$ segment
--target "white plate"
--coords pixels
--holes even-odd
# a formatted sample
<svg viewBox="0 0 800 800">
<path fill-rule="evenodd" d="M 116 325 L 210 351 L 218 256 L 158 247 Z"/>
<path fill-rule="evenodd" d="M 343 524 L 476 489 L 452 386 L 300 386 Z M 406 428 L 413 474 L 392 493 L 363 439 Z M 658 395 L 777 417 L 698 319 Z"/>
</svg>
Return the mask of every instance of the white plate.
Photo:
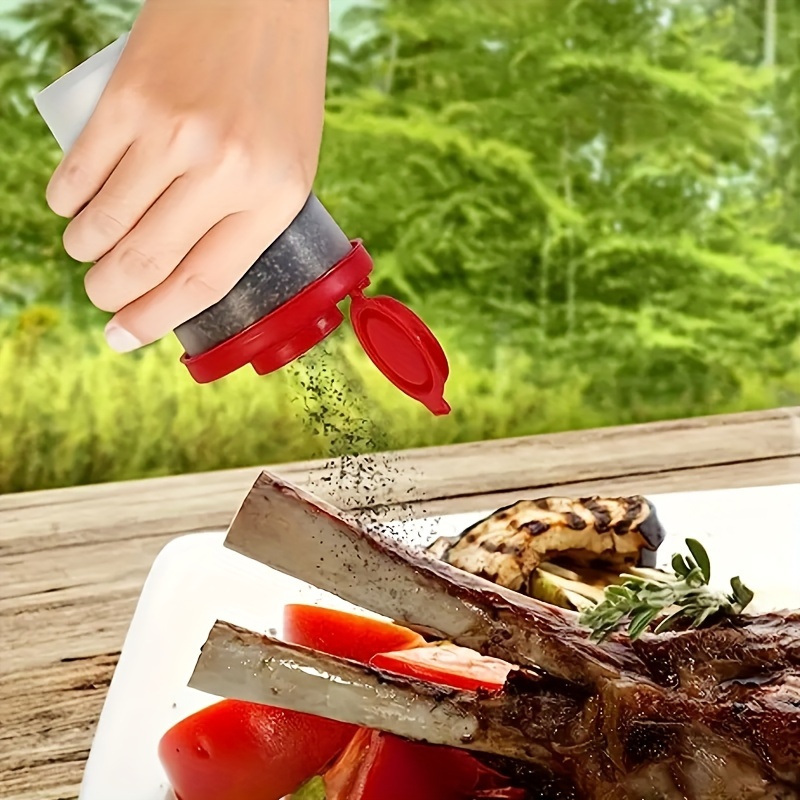
<svg viewBox="0 0 800 800">
<path fill-rule="evenodd" d="M 99 722 L 80 793 L 80 800 L 173 800 L 157 756 L 159 738 L 174 722 L 217 699 L 186 687 L 200 650 L 215 619 L 221 618 L 266 634 L 271 628 L 280 633 L 283 605 L 296 602 L 322 604 L 347 610 L 353 607 L 334 597 L 257 564 L 223 547 L 224 532 L 188 535 L 172 541 L 159 554 L 143 589 Z M 800 485 L 652 496 L 669 537 L 660 551 L 663 560 L 677 550 L 684 551 L 683 539 L 689 536 L 700 539 L 709 550 L 716 575 L 725 579 L 738 573 L 757 592 L 760 608 L 799 607 L 800 599 L 797 577 L 800 561 Z M 411 543 L 431 540 L 433 533 L 450 535 L 486 515 L 469 513 L 397 526 L 399 535 Z"/>
</svg>

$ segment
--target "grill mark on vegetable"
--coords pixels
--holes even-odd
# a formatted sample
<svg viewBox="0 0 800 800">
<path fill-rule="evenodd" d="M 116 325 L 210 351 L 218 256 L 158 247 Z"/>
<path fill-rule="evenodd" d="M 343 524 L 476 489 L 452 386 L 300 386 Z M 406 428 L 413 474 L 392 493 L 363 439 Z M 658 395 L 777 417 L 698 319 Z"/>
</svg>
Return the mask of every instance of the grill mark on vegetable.
<svg viewBox="0 0 800 800">
<path fill-rule="evenodd" d="M 576 569 L 586 565 L 589 559 L 594 570 L 620 572 L 646 560 L 642 555 L 645 550 L 657 548 L 665 536 L 651 504 L 639 496 L 616 498 L 587 497 L 577 501 L 559 496 L 524 500 L 503 508 L 466 529 L 460 536 L 440 538 L 429 548 L 433 555 L 461 569 L 491 580 L 509 589 L 539 596 L 534 576 L 542 563 L 554 562 L 561 556 L 575 559 Z M 599 548 L 585 537 L 605 537 Z M 645 522 L 650 522 L 646 536 L 642 529 Z"/>
<path fill-rule="evenodd" d="M 536 520 L 531 522 L 525 523 L 522 527 L 532 535 L 538 535 L 547 531 L 550 529 L 550 525 L 539 520 Z M 466 540 L 469 541 L 475 541 L 479 534 L 472 532 L 474 533 L 469 534 Z"/>
<path fill-rule="evenodd" d="M 590 511 L 594 518 L 595 522 L 595 527 L 598 533 L 606 533 L 610 528 L 611 516 L 609 511 L 606 507 L 599 504 L 596 498 L 581 499 L 581 503 Z"/>
<path fill-rule="evenodd" d="M 574 512 L 570 512 L 567 516 L 567 526 L 574 530 L 584 530 L 587 526 L 587 522 L 581 517 Z"/>
</svg>

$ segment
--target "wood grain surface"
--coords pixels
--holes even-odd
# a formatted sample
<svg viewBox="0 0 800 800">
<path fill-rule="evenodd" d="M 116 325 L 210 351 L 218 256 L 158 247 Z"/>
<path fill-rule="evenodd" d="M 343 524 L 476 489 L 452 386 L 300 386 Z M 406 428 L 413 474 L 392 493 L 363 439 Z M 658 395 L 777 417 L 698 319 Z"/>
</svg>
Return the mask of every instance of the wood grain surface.
<svg viewBox="0 0 800 800">
<path fill-rule="evenodd" d="M 76 797 L 94 728 L 139 593 L 153 559 L 164 544 L 179 534 L 225 528 L 261 469 L 249 469 L 2 496 L 0 500 L 0 797 L 10 800 L 69 800 Z M 360 492 L 336 492 L 336 471 L 322 463 L 286 464 L 273 470 L 283 477 L 312 489 L 347 507 L 387 503 L 393 516 L 493 509 L 525 495 L 600 493 L 658 493 L 800 482 L 800 408 L 486 442 L 402 452 L 382 458 L 383 479 L 369 480 Z"/>
</svg>

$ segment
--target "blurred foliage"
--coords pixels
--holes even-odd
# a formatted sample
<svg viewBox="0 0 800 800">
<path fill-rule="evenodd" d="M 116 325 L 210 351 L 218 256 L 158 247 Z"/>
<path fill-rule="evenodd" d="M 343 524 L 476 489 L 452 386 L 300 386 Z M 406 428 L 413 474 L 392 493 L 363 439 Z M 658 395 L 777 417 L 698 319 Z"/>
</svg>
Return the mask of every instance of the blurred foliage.
<svg viewBox="0 0 800 800">
<path fill-rule="evenodd" d="M 317 192 L 350 235 L 363 237 L 377 261 L 376 287 L 411 303 L 445 337 L 454 363 L 451 419 L 434 421 L 395 396 L 343 343 L 396 447 L 764 407 L 797 401 L 800 286 L 800 6 L 758 0 L 385 0 L 349 11 L 332 39 L 327 127 Z M 29 0 L 16 13 L 20 35 L 0 37 L 0 202 L 4 235 L 0 244 L 0 311 L 8 330 L 0 355 L 4 400 L 0 414 L 0 491 L 300 458 L 325 450 L 302 422 L 290 376 L 235 376 L 218 386 L 196 387 L 171 359 L 175 347 L 168 341 L 134 357 L 116 358 L 96 343 L 101 318 L 83 297 L 82 268 L 63 255 L 59 237 L 64 225 L 47 211 L 42 191 L 60 154 L 30 103 L 29 94 L 113 39 L 131 23 L 135 5 L 84 0 Z"/>
<path fill-rule="evenodd" d="M 297 388 L 309 384 L 308 373 L 319 369 L 314 360 L 262 379 L 246 369 L 210 386 L 197 386 L 177 362 L 181 351 L 172 337 L 127 359 L 109 352 L 99 332 L 78 330 L 37 311 L 6 325 L 16 330 L 0 339 L 0 372 L 4 401 L 0 407 L 0 488 L 13 491 L 265 464 L 325 456 L 343 441 L 339 431 L 308 430 L 305 402 Z M 429 413 L 396 391 L 370 364 L 346 329 L 339 331 L 327 346 L 342 371 L 315 399 L 311 411 L 322 409 L 341 418 L 345 409 L 354 425 L 346 440 L 362 444 L 359 450 L 415 447 L 654 420 L 686 414 L 723 412 L 800 402 L 800 371 L 767 384 L 745 372 L 737 376 L 737 394 L 698 400 L 693 389 L 684 395 L 670 387 L 670 398 L 654 402 L 594 403 L 586 400 L 589 373 L 574 372 L 565 381 L 558 364 L 546 364 L 513 348 L 497 347 L 492 363 L 476 369 L 450 332 L 442 336 L 451 356 L 453 375 L 448 394 L 454 412 L 432 423 Z"/>
</svg>

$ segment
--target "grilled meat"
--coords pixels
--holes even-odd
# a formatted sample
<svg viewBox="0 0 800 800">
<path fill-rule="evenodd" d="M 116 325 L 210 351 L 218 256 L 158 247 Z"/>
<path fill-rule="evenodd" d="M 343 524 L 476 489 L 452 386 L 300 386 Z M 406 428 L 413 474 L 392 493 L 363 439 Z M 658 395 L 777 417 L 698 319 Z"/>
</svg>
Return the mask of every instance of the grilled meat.
<svg viewBox="0 0 800 800">
<path fill-rule="evenodd" d="M 511 671 L 505 691 L 496 693 L 462 692 L 402 677 L 269 639 L 225 623 L 216 623 L 191 682 L 195 688 L 230 697 L 316 714 L 434 744 L 459 747 L 528 765 L 539 782 L 531 787 L 531 797 L 637 800 L 644 798 L 708 800 L 800 799 L 799 751 L 800 729 L 800 688 L 784 677 L 775 679 L 770 685 L 712 692 L 708 698 L 693 698 L 676 691 L 627 678 L 604 682 L 596 689 L 579 687 L 536 670 Z"/>
<path fill-rule="evenodd" d="M 800 798 L 800 612 L 736 618 L 707 629 L 645 636 L 635 642 L 619 635 L 600 645 L 590 641 L 575 615 L 505 589 L 367 531 L 297 489 L 264 475 L 260 478 L 229 531 L 227 546 L 352 602 L 405 623 L 432 628 L 437 635 L 517 664 L 503 693 L 463 693 L 400 678 L 271 640 L 220 622 L 212 629 L 191 684 L 205 691 L 322 715 L 433 743 L 461 746 L 502 759 L 533 775 L 530 798 L 625 800 L 790 800 Z"/>
<path fill-rule="evenodd" d="M 358 522 L 346 519 L 336 508 L 264 472 L 256 482 L 229 529 L 225 543 L 231 549 L 354 604 L 414 628 L 429 631 L 434 636 L 516 664 L 541 667 L 552 674 L 579 683 L 590 682 L 601 676 L 616 676 L 622 668 L 642 670 L 637 655 L 612 641 L 599 645 L 591 641 L 588 632 L 578 627 L 576 614 L 536 601 L 460 570 L 427 555 L 409 550 L 390 536 L 367 530 Z"/>
<path fill-rule="evenodd" d="M 621 572 L 634 566 L 654 566 L 655 553 L 665 538 L 665 533 L 650 502 L 643 496 L 614 498 L 593 497 L 576 500 L 560 497 L 525 500 L 497 511 L 455 537 L 442 537 L 429 546 L 429 552 L 447 563 L 509 589 L 537 597 L 544 597 L 547 587 L 537 588 L 537 581 L 552 583 L 552 577 L 538 571 L 541 565 L 554 562 L 598 572 Z"/>
</svg>

